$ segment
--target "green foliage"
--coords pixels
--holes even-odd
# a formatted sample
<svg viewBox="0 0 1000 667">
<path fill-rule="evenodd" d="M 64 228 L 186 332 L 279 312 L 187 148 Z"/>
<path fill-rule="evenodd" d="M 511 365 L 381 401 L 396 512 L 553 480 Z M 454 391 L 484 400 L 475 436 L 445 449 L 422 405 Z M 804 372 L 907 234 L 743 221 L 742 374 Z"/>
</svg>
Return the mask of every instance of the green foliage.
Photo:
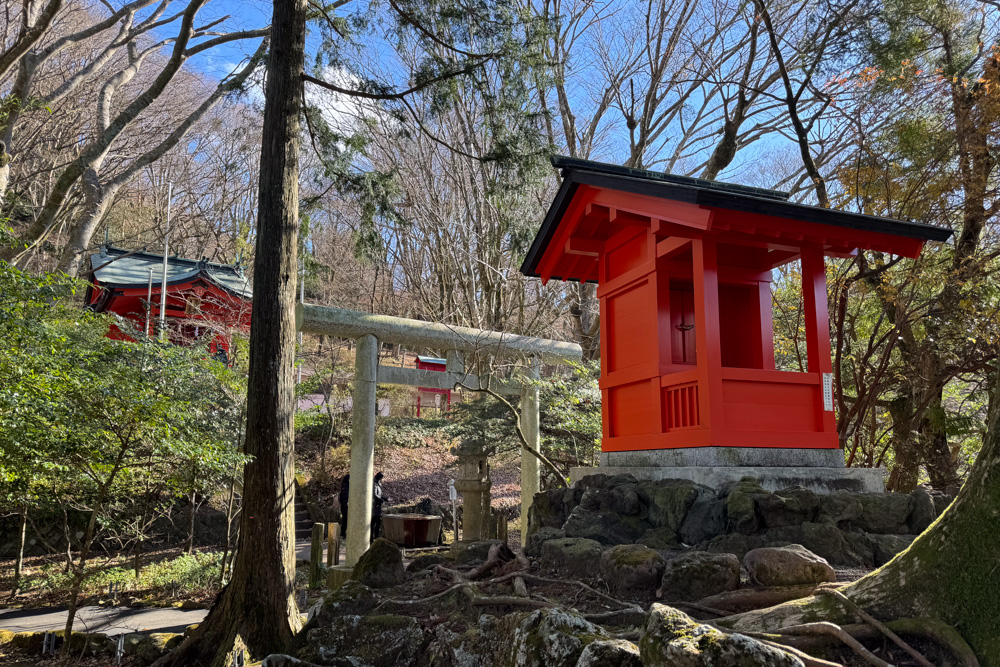
<svg viewBox="0 0 1000 667">
<path fill-rule="evenodd" d="M 209 357 L 205 349 L 180 347 L 151 340 L 134 331 L 137 342 L 118 341 L 105 335 L 114 326 L 129 332 L 128 323 L 80 309 L 71 300 L 81 285 L 54 274 L 33 277 L 0 261 L 0 397 L 0 490 L 9 506 L 26 504 L 32 512 L 83 513 L 96 519 L 95 541 L 112 541 L 122 547 L 140 541 L 159 508 L 174 494 L 208 493 L 243 468 L 241 433 L 244 385 L 239 368 L 230 368 Z"/>
<path fill-rule="evenodd" d="M 573 366 L 569 373 L 562 368 L 551 377 L 545 377 L 538 381 L 541 441 L 542 453 L 562 467 L 594 464 L 600 445 L 602 430 L 601 397 L 598 385 L 599 367 L 596 360 Z M 471 437 L 484 438 L 501 450 L 520 448 L 520 443 L 515 432 L 515 419 L 509 408 L 499 401 L 485 395 L 453 406 L 451 420 L 446 432 L 456 439 Z"/>
<path fill-rule="evenodd" d="M 107 593 L 109 584 L 115 583 L 120 584 L 123 591 L 141 591 L 156 599 L 177 592 L 181 597 L 192 594 L 216 592 L 222 553 L 213 551 L 188 555 L 184 554 L 175 558 L 151 563 L 142 568 L 137 579 L 131 565 L 125 563 L 105 568 L 92 574 L 86 581 L 81 591 L 83 595 L 99 595 Z M 66 573 L 60 565 L 49 564 L 42 567 L 40 572 L 26 582 L 25 591 L 40 593 L 66 591 L 72 583 L 72 574 Z"/>
</svg>

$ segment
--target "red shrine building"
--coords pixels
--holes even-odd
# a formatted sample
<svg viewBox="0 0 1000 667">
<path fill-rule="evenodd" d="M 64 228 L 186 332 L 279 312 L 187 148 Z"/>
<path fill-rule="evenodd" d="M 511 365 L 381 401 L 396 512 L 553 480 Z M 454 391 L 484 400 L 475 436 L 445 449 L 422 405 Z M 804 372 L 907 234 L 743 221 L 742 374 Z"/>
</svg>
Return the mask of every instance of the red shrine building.
<svg viewBox="0 0 1000 667">
<path fill-rule="evenodd" d="M 421 418 L 422 404 L 424 398 L 430 398 L 430 406 L 439 409 L 450 410 L 452 390 L 423 387 L 418 387 L 416 405 L 416 417 Z M 442 358 L 418 355 L 415 365 L 416 369 L 446 372 L 446 360 Z"/>
<path fill-rule="evenodd" d="M 568 158 L 555 158 L 552 165 L 562 170 L 563 182 L 520 270 L 543 280 L 597 282 L 601 321 L 601 378 L 604 452 L 710 447 L 832 449 L 839 447 L 835 420 L 831 347 L 824 257 L 850 257 L 860 248 L 916 258 L 926 241 L 946 241 L 952 232 L 936 227 L 789 202 L 787 193 L 638 170 Z M 807 355 L 806 373 L 775 370 L 771 291 L 772 269 L 800 259 Z"/>
<path fill-rule="evenodd" d="M 225 360 L 228 356 L 231 333 L 236 330 L 249 330 L 252 309 L 252 286 L 240 267 L 174 257 L 168 257 L 167 264 L 166 330 L 170 341 L 182 345 L 205 344 L 211 353 Z M 163 256 L 105 246 L 92 256 L 92 282 L 85 295 L 85 304 L 97 312 L 111 312 L 128 319 L 139 333 L 148 325 L 147 335 L 155 335 L 160 317 L 161 291 L 163 276 Z M 114 325 L 108 336 L 132 341 L 132 333 Z M 150 299 L 150 276 L 152 276 L 152 290 Z"/>
</svg>

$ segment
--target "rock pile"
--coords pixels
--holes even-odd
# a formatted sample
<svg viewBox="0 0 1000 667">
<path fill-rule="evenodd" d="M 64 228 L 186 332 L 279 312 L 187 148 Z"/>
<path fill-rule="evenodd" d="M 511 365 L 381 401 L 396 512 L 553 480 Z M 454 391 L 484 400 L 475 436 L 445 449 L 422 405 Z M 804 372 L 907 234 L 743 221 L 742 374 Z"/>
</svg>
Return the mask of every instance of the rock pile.
<svg viewBox="0 0 1000 667">
<path fill-rule="evenodd" d="M 559 541 L 558 551 L 577 548 L 580 543 L 565 542 L 569 539 L 585 539 L 591 552 L 594 542 L 607 546 L 638 544 L 659 550 L 693 548 L 700 551 L 730 553 L 742 558 L 748 552 L 763 547 L 799 544 L 837 566 L 878 567 L 902 550 L 940 514 L 951 499 L 920 488 L 910 494 L 855 494 L 844 492 L 822 495 L 797 486 L 772 493 L 763 489 L 757 480 L 748 477 L 719 491 L 685 480 L 638 481 L 630 475 L 597 475 L 587 476 L 572 488 L 550 490 L 537 494 L 528 517 L 529 537 L 526 545 L 529 556 L 541 557 L 545 566 L 545 545 L 551 541 Z M 559 556 L 552 552 L 548 560 Z"/>
</svg>

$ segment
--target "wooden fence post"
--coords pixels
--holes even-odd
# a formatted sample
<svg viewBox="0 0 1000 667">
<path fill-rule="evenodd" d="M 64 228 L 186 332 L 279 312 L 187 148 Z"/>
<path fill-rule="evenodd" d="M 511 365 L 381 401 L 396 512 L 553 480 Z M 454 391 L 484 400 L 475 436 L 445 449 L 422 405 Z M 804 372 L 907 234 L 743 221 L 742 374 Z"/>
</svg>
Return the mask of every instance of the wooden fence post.
<svg viewBox="0 0 1000 667">
<path fill-rule="evenodd" d="M 339 552 L 340 530 L 340 524 L 335 522 L 333 523 L 328 523 L 327 540 L 327 566 L 330 567 L 340 564 Z"/>
<path fill-rule="evenodd" d="M 309 584 L 310 588 L 319 588 L 323 586 L 322 565 L 323 544 L 324 536 L 324 524 L 320 523 L 314 523 L 311 535 L 311 542 L 309 574 Z"/>
</svg>

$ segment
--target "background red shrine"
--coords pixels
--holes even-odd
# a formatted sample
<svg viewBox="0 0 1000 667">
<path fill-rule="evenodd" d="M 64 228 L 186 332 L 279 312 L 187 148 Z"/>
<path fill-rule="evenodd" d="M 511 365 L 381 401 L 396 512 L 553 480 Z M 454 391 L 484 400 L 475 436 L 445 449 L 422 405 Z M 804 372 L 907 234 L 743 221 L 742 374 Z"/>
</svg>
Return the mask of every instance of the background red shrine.
<svg viewBox="0 0 1000 667">
<path fill-rule="evenodd" d="M 859 248 L 916 258 L 926 240 L 945 241 L 951 232 L 941 228 L 794 203 L 782 192 L 650 172 L 567 158 L 555 158 L 552 165 L 563 170 L 563 183 L 522 266 L 523 274 L 549 279 L 598 282 L 601 322 L 601 376 L 604 452 L 706 447 L 838 449 L 824 256 L 849 257 Z M 773 268 L 801 259 L 808 371 L 788 372 L 775 369 L 770 286 Z"/>
<path fill-rule="evenodd" d="M 170 342 L 183 345 L 207 344 L 210 352 L 223 360 L 228 360 L 231 333 L 238 330 L 249 331 L 252 310 L 252 288 L 248 278 L 240 267 L 174 257 L 167 257 L 167 291 L 165 323 Z M 105 246 L 92 256 L 92 281 L 85 296 L 85 304 L 97 312 L 111 312 L 130 320 L 137 333 L 147 328 L 146 335 L 155 335 L 159 323 L 164 256 Z M 114 338 L 133 340 L 133 333 L 114 325 L 108 335 Z M 150 276 L 152 283 L 150 298 Z"/>
</svg>

